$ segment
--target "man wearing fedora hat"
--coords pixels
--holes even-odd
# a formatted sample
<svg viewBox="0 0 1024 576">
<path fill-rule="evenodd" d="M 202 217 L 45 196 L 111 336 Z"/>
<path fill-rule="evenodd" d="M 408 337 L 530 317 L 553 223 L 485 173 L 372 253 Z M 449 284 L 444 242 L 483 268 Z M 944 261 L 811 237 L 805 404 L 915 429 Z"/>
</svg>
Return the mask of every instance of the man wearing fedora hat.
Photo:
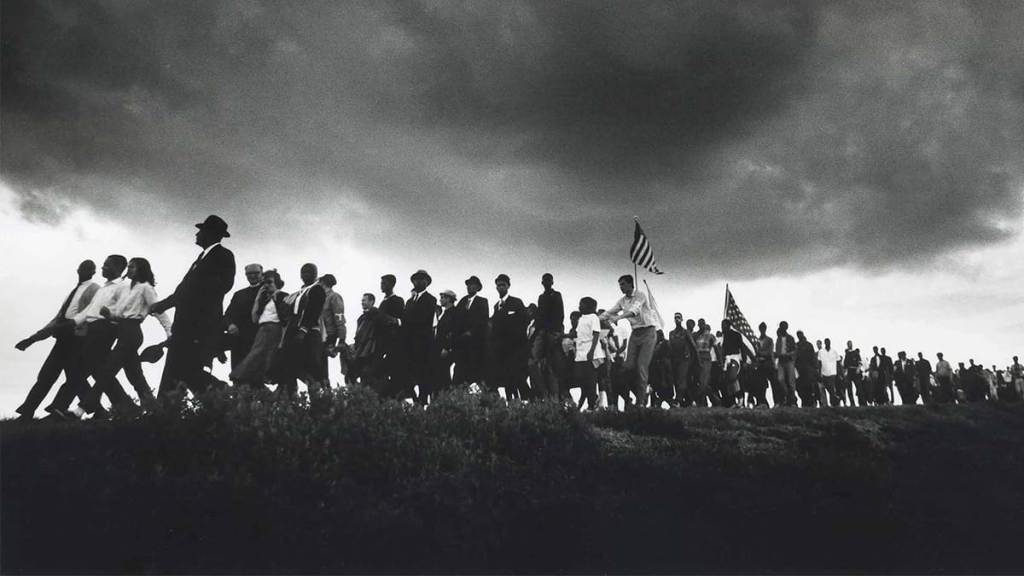
<svg viewBox="0 0 1024 576">
<path fill-rule="evenodd" d="M 462 298 L 456 308 L 453 323 L 455 354 L 455 363 L 453 383 L 459 386 L 468 386 L 469 384 L 482 382 L 485 363 L 488 322 L 488 300 L 477 293 L 482 289 L 482 283 L 475 274 L 466 280 L 467 295 Z"/>
<path fill-rule="evenodd" d="M 416 271 L 410 279 L 414 287 L 406 303 L 402 319 L 402 327 L 404 350 L 406 359 L 402 385 L 404 392 L 411 393 L 414 387 L 418 387 L 418 395 L 414 396 L 418 404 L 425 405 L 432 391 L 431 364 L 431 353 L 433 349 L 433 323 L 437 300 L 426 289 L 432 282 L 430 275 L 423 269 Z"/>
<path fill-rule="evenodd" d="M 218 351 L 222 321 L 224 296 L 232 289 L 235 273 L 235 261 L 233 253 L 221 244 L 221 239 L 230 237 L 226 222 L 215 214 L 196 225 L 195 243 L 203 249 L 172 294 L 150 308 L 151 313 L 157 314 L 171 308 L 176 309 L 158 396 L 163 399 L 184 387 L 196 394 L 204 392 L 216 381 L 203 367 L 209 367 Z"/>
</svg>

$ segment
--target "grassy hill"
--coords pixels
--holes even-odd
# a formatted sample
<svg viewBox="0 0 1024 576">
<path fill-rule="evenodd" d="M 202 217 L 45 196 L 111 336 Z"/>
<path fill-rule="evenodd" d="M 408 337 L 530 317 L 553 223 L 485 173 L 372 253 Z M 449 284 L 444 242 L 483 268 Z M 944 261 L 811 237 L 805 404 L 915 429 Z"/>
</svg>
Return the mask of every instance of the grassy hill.
<svg viewBox="0 0 1024 576">
<path fill-rule="evenodd" d="M 178 413 L 162 413 L 143 420 L 49 425 L 2 424 L 2 520 L 0 568 L 3 572 L 381 572 L 580 571 L 584 572 L 801 571 L 1024 571 L 1024 405 L 998 405 L 754 411 L 698 410 L 579 415 L 544 405 L 506 407 L 493 399 L 458 395 L 443 399 L 425 411 L 352 390 L 310 403 L 266 403 L 221 394 Z"/>
</svg>

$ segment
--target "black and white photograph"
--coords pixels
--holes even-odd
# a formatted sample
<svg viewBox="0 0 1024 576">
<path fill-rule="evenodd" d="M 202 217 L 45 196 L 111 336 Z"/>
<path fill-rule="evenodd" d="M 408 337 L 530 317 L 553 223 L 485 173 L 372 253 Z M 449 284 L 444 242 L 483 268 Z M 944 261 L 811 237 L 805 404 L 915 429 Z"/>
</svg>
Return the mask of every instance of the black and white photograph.
<svg viewBox="0 0 1024 576">
<path fill-rule="evenodd" d="M 1024 0 L 1 0 L 0 5 L 0 499 L 0 574 L 1021 574 L 1024 568 Z"/>
</svg>

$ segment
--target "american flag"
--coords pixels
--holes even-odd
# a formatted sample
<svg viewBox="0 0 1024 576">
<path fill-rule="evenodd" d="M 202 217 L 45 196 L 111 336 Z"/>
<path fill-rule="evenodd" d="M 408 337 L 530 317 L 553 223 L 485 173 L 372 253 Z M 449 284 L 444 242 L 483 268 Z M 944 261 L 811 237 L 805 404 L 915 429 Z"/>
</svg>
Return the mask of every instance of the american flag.
<svg viewBox="0 0 1024 576">
<path fill-rule="evenodd" d="M 732 327 L 741 334 L 743 343 L 752 355 L 756 355 L 756 350 L 754 344 L 758 340 L 748 322 L 738 307 L 727 284 L 725 296 L 725 310 L 724 314 L 726 319 L 730 320 Z"/>
<path fill-rule="evenodd" d="M 635 226 L 634 241 L 630 250 L 630 255 L 631 259 L 634 263 L 655 274 L 659 275 L 664 273 L 657 267 L 653 254 L 653 249 L 641 228 L 637 220 Z"/>
</svg>

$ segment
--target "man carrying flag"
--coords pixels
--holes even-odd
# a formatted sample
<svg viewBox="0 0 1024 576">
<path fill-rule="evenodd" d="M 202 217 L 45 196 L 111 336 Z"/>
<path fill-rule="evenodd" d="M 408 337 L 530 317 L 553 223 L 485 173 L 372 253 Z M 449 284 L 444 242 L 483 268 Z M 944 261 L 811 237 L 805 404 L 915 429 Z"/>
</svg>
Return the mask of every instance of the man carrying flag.
<svg viewBox="0 0 1024 576">
<path fill-rule="evenodd" d="M 727 285 L 726 289 L 724 313 L 725 318 L 722 320 L 724 367 L 726 374 L 725 382 L 728 390 L 723 392 L 732 393 L 736 400 L 736 406 L 742 406 L 743 392 L 740 381 L 748 380 L 747 375 L 748 371 L 746 364 L 756 356 L 756 349 L 753 343 L 757 340 L 749 324 L 738 307 Z M 758 395 L 754 389 L 746 391 L 756 398 Z"/>
<path fill-rule="evenodd" d="M 620 277 L 618 283 L 623 295 L 615 305 L 600 315 L 600 319 L 614 323 L 623 318 L 628 320 L 632 329 L 627 346 L 627 353 L 624 368 L 628 378 L 633 384 L 633 390 L 636 397 L 637 406 L 645 407 L 648 399 L 648 380 L 649 368 L 656 342 L 657 320 L 645 292 L 636 289 L 633 276 L 628 274 Z"/>
</svg>

